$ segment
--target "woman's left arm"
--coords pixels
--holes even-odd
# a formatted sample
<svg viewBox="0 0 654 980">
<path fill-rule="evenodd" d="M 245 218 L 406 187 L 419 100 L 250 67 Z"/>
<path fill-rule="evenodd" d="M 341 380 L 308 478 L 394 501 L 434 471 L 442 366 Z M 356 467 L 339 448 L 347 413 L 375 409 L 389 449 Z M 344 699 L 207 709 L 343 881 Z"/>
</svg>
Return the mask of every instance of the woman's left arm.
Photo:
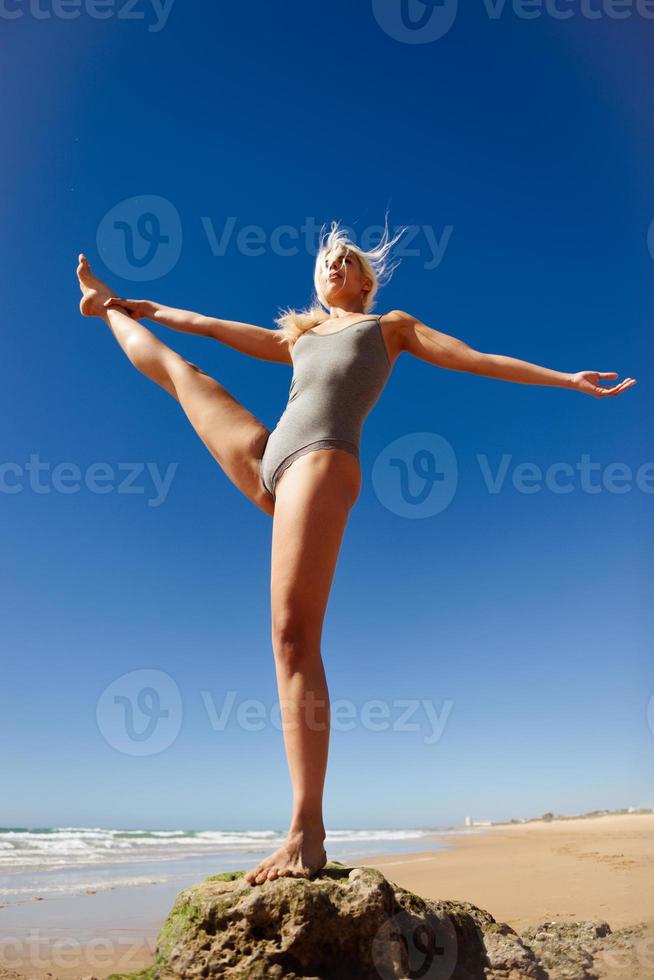
<svg viewBox="0 0 654 980">
<path fill-rule="evenodd" d="M 600 397 L 618 394 L 636 384 L 635 379 L 629 378 L 611 388 L 598 385 L 599 378 L 617 378 L 617 372 L 582 371 L 575 373 L 564 373 L 505 355 L 483 353 L 472 348 L 463 341 L 433 329 L 403 311 L 395 310 L 388 316 L 395 320 L 400 336 L 400 347 L 415 356 L 435 365 L 452 370 L 463 371 L 501 380 L 526 384 L 565 387 Z"/>
</svg>

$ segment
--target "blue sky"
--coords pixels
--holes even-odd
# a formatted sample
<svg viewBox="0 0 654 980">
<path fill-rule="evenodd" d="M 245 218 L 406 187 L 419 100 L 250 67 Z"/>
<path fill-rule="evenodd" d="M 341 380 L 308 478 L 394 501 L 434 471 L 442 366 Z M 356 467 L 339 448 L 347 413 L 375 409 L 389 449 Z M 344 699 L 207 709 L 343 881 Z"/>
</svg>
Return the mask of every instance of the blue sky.
<svg viewBox="0 0 654 980">
<path fill-rule="evenodd" d="M 172 4 L 164 22 L 144 0 L 127 16 L 121 0 L 100 20 L 87 0 L 64 19 L 44 0 L 39 8 L 16 2 L 3 6 L 3 230 L 0 240 L 4 304 L 2 524 L 2 825 L 239 828 L 285 827 L 291 807 L 282 736 L 270 713 L 276 699 L 268 601 L 271 522 L 232 486 L 202 445 L 175 401 L 132 369 L 104 325 L 79 317 L 74 259 L 82 249 L 118 292 L 271 327 L 278 309 L 310 300 L 314 255 L 310 229 L 339 218 L 359 241 L 384 220 L 412 229 L 399 269 L 379 298 L 376 313 L 398 307 L 482 350 L 519 357 L 563 371 L 614 370 L 639 384 L 621 397 L 602 401 L 561 389 L 519 385 L 442 370 L 403 354 L 363 430 L 364 489 L 350 519 L 325 622 L 323 650 L 331 697 L 349 702 L 355 726 L 332 733 L 325 803 L 327 827 L 427 826 L 606 807 L 654 805 L 650 779 L 654 741 L 647 714 L 651 691 L 652 457 L 651 302 L 654 267 L 653 123 L 645 95 L 652 89 L 652 23 L 636 11 L 618 21 L 599 0 L 563 21 L 547 13 L 527 20 L 510 5 L 466 4 L 444 35 L 421 43 L 401 22 L 395 0 L 332 3 Z M 160 336 L 215 377 L 271 428 L 283 411 L 291 368 L 251 359 L 207 340 L 157 328 Z M 403 505 L 383 453 L 410 460 L 429 448 L 446 471 L 451 500 L 422 515 Z M 121 742 L 108 703 L 153 690 L 169 715 L 155 742 Z M 257 732 L 236 716 L 248 699 L 260 702 L 266 720 Z M 137 219 L 140 209 L 154 215 L 140 238 L 111 228 Z M 378 699 L 387 715 L 375 731 L 367 713 Z M 215 718 L 230 691 L 233 710 L 221 728 Z M 504 463 L 506 478 L 491 492 L 488 481 Z M 582 478 L 583 463 L 592 466 L 593 493 Z M 127 259 L 128 234 L 140 258 Z M 149 235 L 157 255 L 145 263 Z M 154 477 L 171 481 L 157 493 Z"/>
</svg>

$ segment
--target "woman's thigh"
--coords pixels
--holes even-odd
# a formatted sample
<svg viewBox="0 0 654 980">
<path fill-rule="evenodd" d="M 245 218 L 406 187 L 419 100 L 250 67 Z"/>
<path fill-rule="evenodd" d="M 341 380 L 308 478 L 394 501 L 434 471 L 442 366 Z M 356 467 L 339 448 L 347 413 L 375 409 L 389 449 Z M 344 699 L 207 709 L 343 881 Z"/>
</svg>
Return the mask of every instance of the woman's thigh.
<svg viewBox="0 0 654 980">
<path fill-rule="evenodd" d="M 168 370 L 174 394 L 197 433 L 230 480 L 240 490 L 261 509 L 271 516 L 274 510 L 274 502 L 262 484 L 259 471 L 259 463 L 270 433 L 269 429 L 236 399 L 225 387 L 194 364 L 176 355 L 169 361 Z"/>
<path fill-rule="evenodd" d="M 347 520 L 361 489 L 361 472 L 358 460 L 351 454 L 339 449 L 319 449 L 300 457 L 284 472 L 277 483 L 272 536 L 271 575 L 271 602 L 273 642 L 284 640 L 319 643 L 326 607 Z"/>
</svg>

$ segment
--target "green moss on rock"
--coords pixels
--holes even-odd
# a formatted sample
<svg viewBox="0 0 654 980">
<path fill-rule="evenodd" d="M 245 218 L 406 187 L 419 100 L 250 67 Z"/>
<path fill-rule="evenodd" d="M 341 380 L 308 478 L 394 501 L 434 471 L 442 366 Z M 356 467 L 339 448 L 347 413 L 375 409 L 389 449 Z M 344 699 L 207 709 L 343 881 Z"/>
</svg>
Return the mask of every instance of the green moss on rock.
<svg viewBox="0 0 654 980">
<path fill-rule="evenodd" d="M 231 871 L 216 874 L 205 879 L 207 882 L 216 881 L 227 881 L 227 882 L 236 880 L 244 875 L 245 871 Z"/>
<path fill-rule="evenodd" d="M 105 980 L 154 980 L 154 975 L 155 967 L 153 965 L 143 970 L 131 973 L 121 974 L 112 974 Z"/>
<path fill-rule="evenodd" d="M 204 911 L 201 904 L 194 895 L 192 891 L 183 891 L 178 896 L 163 926 L 158 938 L 155 962 L 156 966 L 168 960 L 173 949 L 178 942 L 183 939 L 188 932 L 204 918 Z"/>
</svg>

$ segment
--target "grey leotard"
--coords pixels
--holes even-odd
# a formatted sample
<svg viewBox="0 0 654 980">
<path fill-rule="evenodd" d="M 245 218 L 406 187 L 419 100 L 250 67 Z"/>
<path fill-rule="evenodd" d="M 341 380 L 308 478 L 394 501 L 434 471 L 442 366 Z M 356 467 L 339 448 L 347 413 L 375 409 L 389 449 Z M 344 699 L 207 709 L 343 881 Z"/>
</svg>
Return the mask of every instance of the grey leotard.
<svg viewBox="0 0 654 980">
<path fill-rule="evenodd" d="M 283 472 L 299 456 L 318 449 L 334 447 L 348 451 L 358 459 L 360 435 L 364 420 L 378 399 L 391 372 L 391 368 L 378 316 L 372 314 L 338 330 L 323 334 L 307 331 L 298 338 L 292 350 L 293 372 L 287 406 L 268 439 L 259 466 L 262 483 L 274 499 L 276 484 Z"/>
</svg>

